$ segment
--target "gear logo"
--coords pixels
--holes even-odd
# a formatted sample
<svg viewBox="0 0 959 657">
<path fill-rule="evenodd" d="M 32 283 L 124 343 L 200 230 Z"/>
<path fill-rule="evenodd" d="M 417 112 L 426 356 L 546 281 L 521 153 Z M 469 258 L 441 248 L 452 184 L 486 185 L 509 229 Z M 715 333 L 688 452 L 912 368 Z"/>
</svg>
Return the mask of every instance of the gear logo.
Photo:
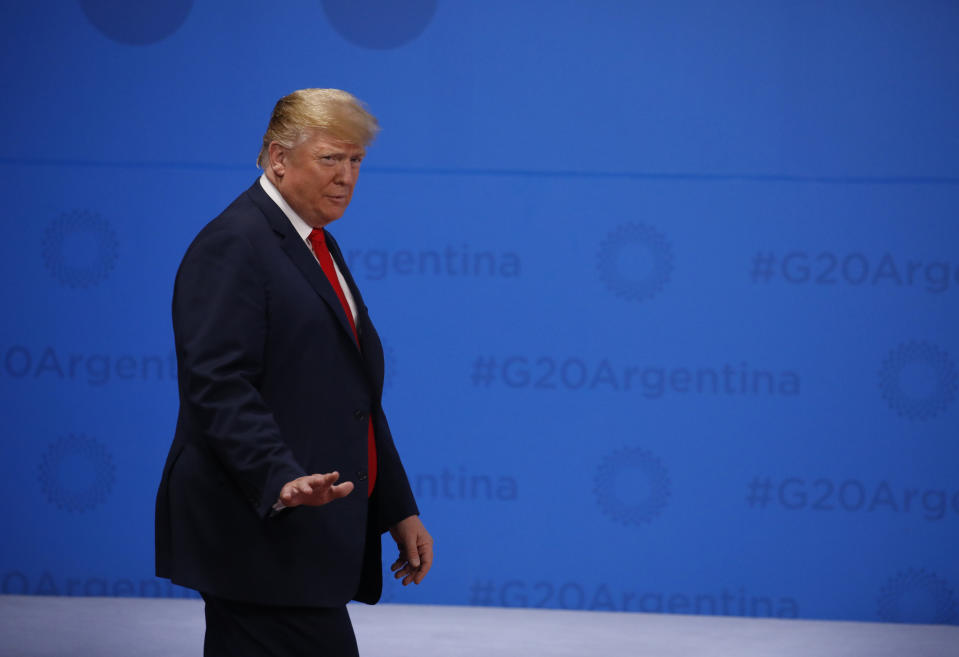
<svg viewBox="0 0 959 657">
<path fill-rule="evenodd" d="M 598 270 L 600 279 L 613 294 L 627 300 L 638 301 L 649 299 L 660 293 L 670 279 L 673 268 L 673 256 L 671 244 L 660 232 L 648 225 L 640 223 L 625 223 L 609 233 L 600 246 L 598 254 Z"/>
<path fill-rule="evenodd" d="M 115 267 L 118 256 L 118 239 L 110 223 L 97 214 L 86 211 L 74 211 L 63 214 L 48 225 L 44 232 L 42 246 L 42 253 L 45 266 L 61 284 L 75 288 L 84 288 L 94 286 L 107 278 Z"/>
<path fill-rule="evenodd" d="M 655 455 L 643 449 L 634 447 L 621 449 L 608 454 L 597 468 L 594 479 L 594 492 L 601 510 L 612 519 L 626 525 L 641 525 L 654 519 L 669 502 L 671 484 L 667 470 Z"/>
<path fill-rule="evenodd" d="M 131 45 L 149 45 L 168 37 L 179 29 L 185 21 L 192 8 L 193 0 L 139 0 L 135 2 L 116 0 L 80 0 L 81 7 L 87 18 L 95 28 L 108 38 L 119 43 Z"/>
<path fill-rule="evenodd" d="M 111 455 L 105 446 L 93 438 L 71 434 L 50 444 L 42 458 L 38 470 L 38 477 L 41 488 L 50 502 L 59 508 L 71 512 L 80 512 L 91 510 L 103 502 L 111 492 L 115 479 L 115 468 Z"/>
<path fill-rule="evenodd" d="M 889 579 L 882 588 L 878 600 L 878 615 L 881 621 L 930 624 L 954 624 L 957 620 L 957 607 L 954 595 L 947 582 L 933 573 L 922 570 L 909 569 Z"/>
<path fill-rule="evenodd" d="M 437 0 L 406 0 L 399 2 L 392 0 L 322 0 L 323 9 L 331 26 L 348 41 L 360 47 L 376 50 L 389 50 L 405 45 L 418 37 L 430 23 L 435 13 L 437 6 Z"/>
<path fill-rule="evenodd" d="M 956 366 L 948 354 L 935 345 L 925 341 L 910 341 L 892 349 L 881 365 L 879 373 L 879 385 L 882 395 L 890 407 L 900 415 L 911 420 L 926 420 L 939 415 L 954 401 L 959 385 Z"/>
</svg>

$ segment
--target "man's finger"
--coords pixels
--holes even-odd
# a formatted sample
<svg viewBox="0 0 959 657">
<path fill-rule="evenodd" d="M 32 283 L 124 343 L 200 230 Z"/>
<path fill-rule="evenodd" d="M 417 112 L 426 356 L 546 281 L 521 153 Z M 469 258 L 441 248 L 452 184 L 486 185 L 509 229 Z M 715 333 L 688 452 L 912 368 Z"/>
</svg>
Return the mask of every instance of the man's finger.
<svg viewBox="0 0 959 657">
<path fill-rule="evenodd" d="M 422 582 L 426 575 L 429 569 L 420 569 L 414 574 L 413 578 L 413 582 L 418 585 Z"/>
<path fill-rule="evenodd" d="M 427 543 L 421 546 L 420 556 L 425 568 L 430 568 L 433 560 L 433 548 L 432 543 Z"/>
<path fill-rule="evenodd" d="M 432 545 L 426 545 L 421 556 L 421 565 L 417 573 L 414 578 L 414 582 L 418 585 L 425 577 L 431 568 L 432 560 Z"/>
<path fill-rule="evenodd" d="M 297 485 L 291 482 L 284 486 L 280 496 L 285 505 L 290 506 L 293 502 L 299 498 L 299 491 Z"/>
<path fill-rule="evenodd" d="M 414 538 L 405 540 L 404 553 L 407 557 L 407 560 L 413 568 L 419 568 L 420 564 L 420 559 L 416 543 Z"/>
<path fill-rule="evenodd" d="M 318 485 L 325 486 L 334 484 L 339 478 L 339 474 L 336 470 L 332 472 L 323 474 L 315 474 L 310 477 L 311 480 Z"/>
<path fill-rule="evenodd" d="M 348 481 L 341 484 L 334 485 L 330 487 L 331 499 L 336 499 L 344 497 L 352 492 L 354 488 L 354 484 Z"/>
<path fill-rule="evenodd" d="M 415 580 L 415 575 L 416 571 L 412 570 L 408 566 L 405 568 L 394 575 L 395 578 L 400 581 L 403 586 L 407 586 L 408 585 Z"/>
</svg>

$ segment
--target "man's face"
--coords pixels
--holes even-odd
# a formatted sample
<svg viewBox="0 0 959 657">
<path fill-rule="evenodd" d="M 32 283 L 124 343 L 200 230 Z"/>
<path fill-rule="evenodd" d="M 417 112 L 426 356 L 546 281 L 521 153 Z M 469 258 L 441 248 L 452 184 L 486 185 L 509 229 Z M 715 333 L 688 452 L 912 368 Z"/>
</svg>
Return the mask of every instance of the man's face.
<svg viewBox="0 0 959 657">
<path fill-rule="evenodd" d="M 292 149 L 286 149 L 274 142 L 270 147 L 270 157 L 271 179 L 284 198 L 304 221 L 314 227 L 321 227 L 341 217 L 350 202 L 365 151 L 362 147 L 352 143 L 335 139 L 319 131 L 314 131 L 307 139 Z"/>
</svg>

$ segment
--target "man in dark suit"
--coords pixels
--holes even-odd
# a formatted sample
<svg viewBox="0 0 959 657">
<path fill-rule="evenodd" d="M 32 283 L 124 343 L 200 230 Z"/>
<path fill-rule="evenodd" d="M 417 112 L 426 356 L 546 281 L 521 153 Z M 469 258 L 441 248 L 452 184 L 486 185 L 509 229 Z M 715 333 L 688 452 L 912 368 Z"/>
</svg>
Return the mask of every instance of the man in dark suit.
<svg viewBox="0 0 959 657">
<path fill-rule="evenodd" d="M 307 88 L 280 99 L 274 110 L 258 160 L 265 174 L 199 233 L 183 258 L 176 280 L 172 307 L 181 405 L 176 430 L 158 492 L 156 518 L 157 575 L 201 592 L 206 602 L 206 627 L 205 656 L 302 655 L 357 655 L 357 650 L 345 603 L 352 599 L 374 604 L 381 593 L 380 535 L 388 529 L 398 545 L 399 557 L 391 568 L 404 585 L 421 582 L 432 564 L 432 540 L 422 523 L 381 406 L 384 366 L 382 347 L 363 300 L 338 247 L 324 227 L 341 216 L 349 204 L 365 149 L 379 130 L 375 119 L 348 92 Z"/>
</svg>

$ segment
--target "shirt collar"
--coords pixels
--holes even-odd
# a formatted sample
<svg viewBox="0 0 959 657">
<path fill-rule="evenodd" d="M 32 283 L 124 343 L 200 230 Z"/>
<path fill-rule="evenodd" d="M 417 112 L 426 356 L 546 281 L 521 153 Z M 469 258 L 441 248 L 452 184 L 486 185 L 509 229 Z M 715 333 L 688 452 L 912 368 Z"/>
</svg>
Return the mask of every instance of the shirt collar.
<svg viewBox="0 0 959 657">
<path fill-rule="evenodd" d="M 302 219 L 285 200 L 279 191 L 264 173 L 259 179 L 259 183 L 264 191 L 280 208 L 291 223 L 302 240 L 307 241 L 313 229 L 313 228 Z"/>
</svg>

